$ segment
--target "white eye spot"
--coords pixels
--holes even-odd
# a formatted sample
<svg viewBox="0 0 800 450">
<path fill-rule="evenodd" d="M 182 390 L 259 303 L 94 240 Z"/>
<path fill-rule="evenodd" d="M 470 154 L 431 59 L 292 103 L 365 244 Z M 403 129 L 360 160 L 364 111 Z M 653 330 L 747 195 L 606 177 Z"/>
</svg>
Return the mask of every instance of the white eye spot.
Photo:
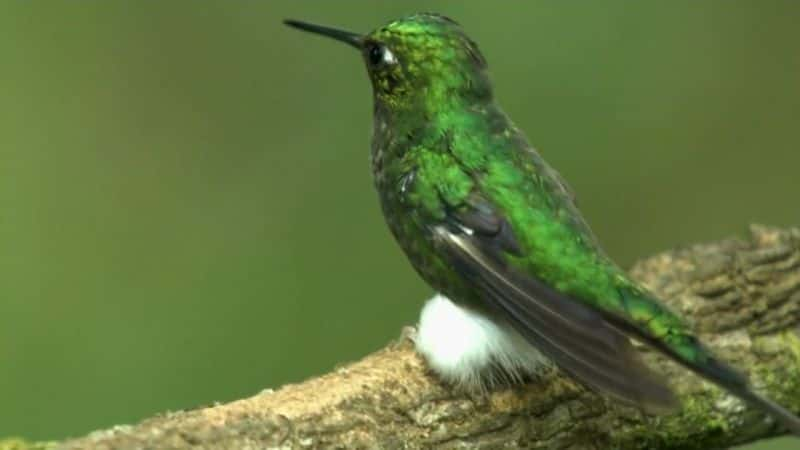
<svg viewBox="0 0 800 450">
<path fill-rule="evenodd" d="M 393 53 L 387 48 L 384 48 L 383 55 L 383 62 L 386 64 L 395 64 L 397 63 L 397 59 Z"/>
</svg>

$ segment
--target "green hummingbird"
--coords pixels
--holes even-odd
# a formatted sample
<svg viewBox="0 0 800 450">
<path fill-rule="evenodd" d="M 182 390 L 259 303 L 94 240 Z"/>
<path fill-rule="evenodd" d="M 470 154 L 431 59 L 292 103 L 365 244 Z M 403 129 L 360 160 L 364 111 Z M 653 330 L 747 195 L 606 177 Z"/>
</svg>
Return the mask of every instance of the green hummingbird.
<svg viewBox="0 0 800 450">
<path fill-rule="evenodd" d="M 784 408 L 753 391 L 746 378 L 717 358 L 700 342 L 684 321 L 665 307 L 654 295 L 630 279 L 604 252 L 576 206 L 574 195 L 561 176 L 544 161 L 495 101 L 484 55 L 456 22 L 438 14 L 415 14 L 389 23 L 365 35 L 288 19 L 286 25 L 344 42 L 361 52 L 374 90 L 374 126 L 371 149 L 371 165 L 382 210 L 390 230 L 420 276 L 439 293 L 423 309 L 415 341 L 417 348 L 437 375 L 452 383 L 481 388 L 499 378 L 516 382 L 540 372 L 550 361 L 590 388 L 656 413 L 674 408 L 675 399 L 667 384 L 641 361 L 630 339 L 645 343 L 735 395 L 763 409 L 794 434 L 800 435 L 800 419 Z"/>
</svg>

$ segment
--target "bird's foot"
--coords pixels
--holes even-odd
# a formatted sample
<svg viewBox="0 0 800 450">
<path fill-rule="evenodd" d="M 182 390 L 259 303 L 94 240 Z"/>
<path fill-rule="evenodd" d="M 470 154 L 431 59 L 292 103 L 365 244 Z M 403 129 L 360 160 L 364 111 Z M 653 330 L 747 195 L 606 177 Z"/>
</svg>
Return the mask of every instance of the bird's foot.
<svg viewBox="0 0 800 450">
<path fill-rule="evenodd" d="M 389 348 L 394 349 L 398 349 L 403 347 L 408 343 L 414 344 L 416 342 L 417 334 L 417 329 L 413 326 L 404 326 L 401 330 L 400 336 L 389 344 Z"/>
</svg>

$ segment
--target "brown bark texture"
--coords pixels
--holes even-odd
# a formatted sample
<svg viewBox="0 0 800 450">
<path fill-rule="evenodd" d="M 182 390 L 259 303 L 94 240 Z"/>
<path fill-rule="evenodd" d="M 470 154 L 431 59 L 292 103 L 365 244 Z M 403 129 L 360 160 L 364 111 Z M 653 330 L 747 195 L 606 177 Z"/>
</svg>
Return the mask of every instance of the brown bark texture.
<svg viewBox="0 0 800 450">
<path fill-rule="evenodd" d="M 126 448 L 149 449 L 184 448 L 292 449 L 296 448 L 387 449 L 465 448 L 598 449 L 720 449 L 783 433 L 769 418 L 643 346 L 643 358 L 670 380 L 682 403 L 678 412 L 656 417 L 644 415 L 638 410 L 589 392 L 557 369 L 530 383 L 481 395 L 463 394 L 439 382 L 405 339 L 372 354 L 308 381 L 267 390 L 251 397 L 224 404 L 158 415 L 135 425 L 118 426 L 54 445 L 58 448 Z M 748 374 L 756 389 L 796 412 L 800 412 L 800 229 L 781 230 L 753 225 L 748 237 L 672 250 L 641 261 L 631 270 L 633 276 L 661 296 L 675 310 L 691 320 L 699 334 L 721 357 Z"/>
</svg>

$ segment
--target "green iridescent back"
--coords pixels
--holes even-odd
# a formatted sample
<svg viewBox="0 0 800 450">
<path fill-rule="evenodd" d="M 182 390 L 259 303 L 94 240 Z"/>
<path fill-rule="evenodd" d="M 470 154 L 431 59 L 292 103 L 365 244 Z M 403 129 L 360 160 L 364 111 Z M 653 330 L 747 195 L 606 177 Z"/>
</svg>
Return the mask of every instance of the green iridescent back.
<svg viewBox="0 0 800 450">
<path fill-rule="evenodd" d="M 476 198 L 487 201 L 507 218 L 523 251 L 521 256 L 505 255 L 513 265 L 532 274 L 557 290 L 591 305 L 632 319 L 657 337 L 670 341 L 676 351 L 697 359 L 693 340 L 687 340 L 683 323 L 625 277 L 622 271 L 606 257 L 574 204 L 572 193 L 555 170 L 548 166 L 494 101 L 484 59 L 476 45 L 454 22 L 436 15 L 415 15 L 389 24 L 369 34 L 367 40 L 385 45 L 402 59 L 402 63 L 371 70 L 375 99 L 375 119 L 372 152 L 373 169 L 384 213 L 391 230 L 418 272 L 435 288 L 457 299 L 469 299 L 474 293 L 432 245 L 428 225 L 445 217 L 448 211 L 469 208 Z"/>
</svg>

